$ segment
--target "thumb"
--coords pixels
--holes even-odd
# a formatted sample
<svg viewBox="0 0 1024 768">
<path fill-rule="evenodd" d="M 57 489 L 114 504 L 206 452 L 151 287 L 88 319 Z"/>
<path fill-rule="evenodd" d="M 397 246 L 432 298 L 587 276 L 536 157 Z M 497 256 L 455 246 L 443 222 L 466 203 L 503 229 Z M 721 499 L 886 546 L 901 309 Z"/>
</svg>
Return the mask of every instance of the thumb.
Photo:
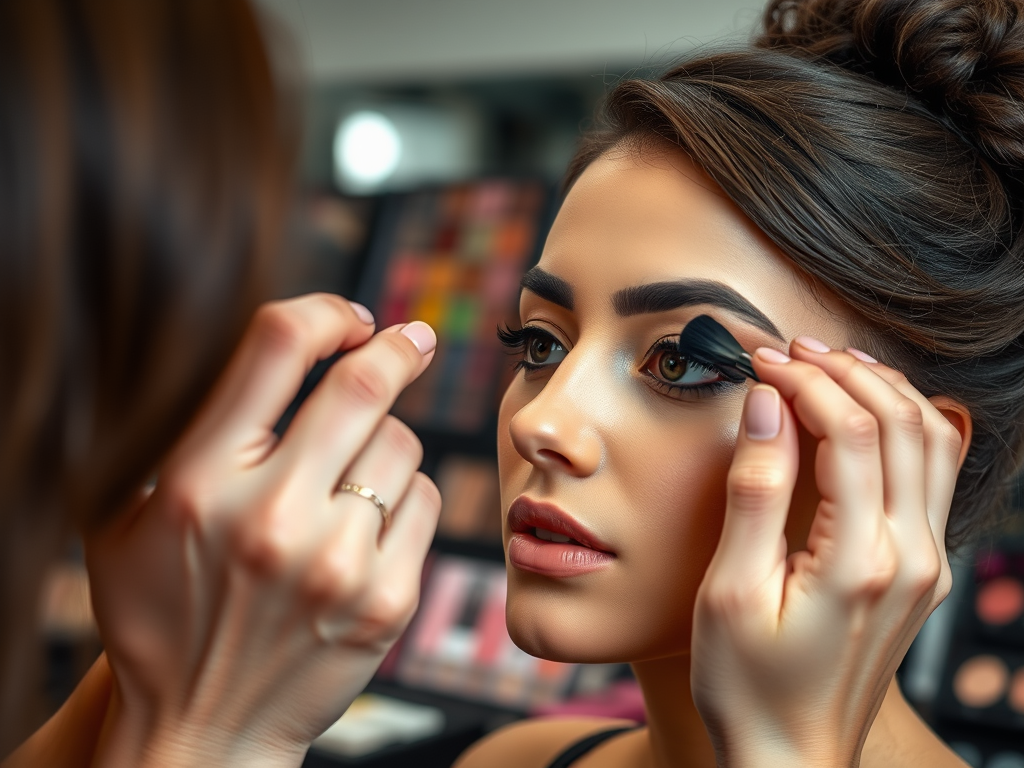
<svg viewBox="0 0 1024 768">
<path fill-rule="evenodd" d="M 719 574 L 727 574 L 734 584 L 761 585 L 773 575 L 785 561 L 784 529 L 797 474 L 799 460 L 796 424 L 790 409 L 775 388 L 759 383 L 747 394 L 734 457 L 727 479 L 727 503 L 722 533 L 712 564 Z"/>
</svg>

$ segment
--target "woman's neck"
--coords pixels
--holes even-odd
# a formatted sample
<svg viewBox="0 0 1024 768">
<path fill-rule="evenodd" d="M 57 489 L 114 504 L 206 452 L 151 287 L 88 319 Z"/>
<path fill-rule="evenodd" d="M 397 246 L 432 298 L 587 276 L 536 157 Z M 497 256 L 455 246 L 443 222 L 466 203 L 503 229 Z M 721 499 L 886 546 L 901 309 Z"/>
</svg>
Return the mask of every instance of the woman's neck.
<svg viewBox="0 0 1024 768">
<path fill-rule="evenodd" d="M 643 692 L 647 712 L 648 736 L 651 753 L 649 765 L 653 768 L 716 768 L 714 750 L 703 723 L 693 703 L 690 691 L 690 656 L 686 654 L 642 662 L 635 662 L 631 666 Z"/>
</svg>

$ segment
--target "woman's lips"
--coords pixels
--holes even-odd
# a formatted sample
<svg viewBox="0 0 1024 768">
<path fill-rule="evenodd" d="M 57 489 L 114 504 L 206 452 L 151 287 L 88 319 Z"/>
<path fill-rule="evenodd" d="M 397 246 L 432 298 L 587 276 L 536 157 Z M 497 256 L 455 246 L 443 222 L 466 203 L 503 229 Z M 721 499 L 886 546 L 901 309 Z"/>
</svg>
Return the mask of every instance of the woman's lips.
<svg viewBox="0 0 1024 768">
<path fill-rule="evenodd" d="M 615 559 L 615 555 L 592 534 L 565 513 L 553 505 L 534 502 L 524 497 L 518 497 L 510 507 L 507 520 L 511 533 L 508 548 L 509 562 L 517 568 L 547 576 L 560 578 L 580 575 L 594 571 L 607 565 Z M 568 542 L 556 542 L 538 538 L 535 534 L 537 528 L 572 539 Z"/>
</svg>

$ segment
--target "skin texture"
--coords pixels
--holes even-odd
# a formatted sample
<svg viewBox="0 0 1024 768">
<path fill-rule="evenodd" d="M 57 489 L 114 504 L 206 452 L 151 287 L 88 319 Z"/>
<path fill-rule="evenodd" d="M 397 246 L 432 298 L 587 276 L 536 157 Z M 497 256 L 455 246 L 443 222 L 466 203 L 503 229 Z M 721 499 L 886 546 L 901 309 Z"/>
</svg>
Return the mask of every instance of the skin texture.
<svg viewBox="0 0 1024 768">
<path fill-rule="evenodd" d="M 877 538 L 857 541 L 847 529 L 857 510 L 829 528 L 826 514 L 837 492 L 827 482 L 833 454 L 848 462 L 830 431 L 818 424 L 830 410 L 827 397 L 881 434 L 892 442 L 891 419 L 861 402 L 875 396 L 921 415 L 929 470 L 953 479 L 969 440 L 970 416 L 947 400 L 941 414 L 884 365 L 870 367 L 845 352 L 817 355 L 789 341 L 807 334 L 840 351 L 852 343 L 841 303 L 810 287 L 792 265 L 686 156 L 674 148 L 617 148 L 594 161 L 570 191 L 549 236 L 539 266 L 572 286 L 572 310 L 523 290 L 519 319 L 552 335 L 566 351 L 557 365 L 518 374 L 501 403 L 498 445 L 504 515 L 519 496 L 556 505 L 585 526 L 616 554 L 611 565 L 586 575 L 555 579 L 509 566 L 508 629 L 518 645 L 534 655 L 563 661 L 630 662 L 644 691 L 649 727 L 608 743 L 577 763 L 581 766 L 843 765 L 928 766 L 963 765 L 918 719 L 889 680 L 919 625 L 948 590 L 948 568 L 940 545 L 949 498 L 913 506 L 915 550 L 889 546 L 890 486 L 869 520 Z M 705 312 L 724 324 L 747 351 L 770 346 L 800 359 L 775 367 L 754 359 L 759 373 L 783 393 L 781 435 L 757 447 L 740 427 L 750 382 L 675 400 L 651 381 L 650 347 Z M 864 605 L 841 615 L 841 631 L 862 618 L 884 640 L 885 648 L 849 642 L 853 651 L 833 662 L 844 669 L 865 671 L 832 685 L 821 668 L 811 665 L 789 708 L 780 684 L 793 676 L 785 656 L 805 641 L 823 657 L 835 656 L 820 627 L 809 629 L 798 600 L 779 606 L 790 552 L 803 578 L 809 606 Z M 684 279 L 712 280 L 731 286 L 776 324 L 781 339 L 718 307 L 700 305 L 629 317 L 618 316 L 609 298 L 624 287 Z M 567 744 L 609 724 L 599 720 L 520 723 L 474 746 L 459 762 L 459 768 L 544 765 Z M 749 457 L 761 451 L 778 470 L 769 493 L 761 493 L 753 534 L 734 523 L 728 546 L 718 546 L 731 492 L 730 520 L 738 519 L 743 480 L 733 465 L 738 439 Z M 763 642 L 765 627 L 727 626 L 734 611 L 721 609 L 733 598 L 778 622 L 779 647 Z M 802 738 L 816 729 L 799 720 L 807 709 L 825 713 L 822 727 L 851 731 L 833 745 Z M 836 550 L 848 570 L 820 577 L 820 558 L 843 535 L 855 543 Z M 729 681 L 756 678 L 762 671 L 767 693 L 737 687 L 731 700 L 716 697 Z M 748 561 L 755 586 L 767 585 L 753 602 L 734 582 Z M 699 669 L 690 667 L 694 615 L 703 620 L 697 637 L 706 640 Z M 865 541 L 881 542 L 888 560 L 863 558 Z M 749 670 L 729 666 L 746 653 L 755 660 Z M 782 745 L 770 760 L 764 746 L 780 734 Z M 827 376 L 848 380 L 849 395 Z M 825 371 L 815 389 L 804 384 Z M 818 585 L 844 582 L 830 591 Z"/>
</svg>

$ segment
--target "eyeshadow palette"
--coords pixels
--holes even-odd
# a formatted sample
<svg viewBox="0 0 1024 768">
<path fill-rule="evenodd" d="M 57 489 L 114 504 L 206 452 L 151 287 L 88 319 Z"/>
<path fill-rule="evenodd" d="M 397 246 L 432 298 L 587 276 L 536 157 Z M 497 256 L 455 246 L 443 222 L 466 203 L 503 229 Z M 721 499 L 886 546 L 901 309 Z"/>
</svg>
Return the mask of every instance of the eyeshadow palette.
<svg viewBox="0 0 1024 768">
<path fill-rule="evenodd" d="M 962 601 L 957 607 L 957 621 L 934 709 L 936 731 L 972 768 L 1024 768 L 1024 549 L 1005 546 L 980 552 L 975 558 L 973 583 L 964 591 Z"/>
<path fill-rule="evenodd" d="M 418 613 L 403 639 L 397 663 L 396 679 L 403 684 L 415 688 L 432 690 L 501 706 L 524 710 L 562 700 L 571 685 L 578 665 L 555 662 L 530 656 L 515 646 L 508 634 L 505 622 L 506 576 L 503 564 L 438 554 L 429 568 Z"/>
<path fill-rule="evenodd" d="M 548 189 L 540 181 L 495 179 L 388 197 L 382 205 L 371 253 L 357 298 L 374 311 L 379 329 L 416 319 L 427 322 L 437 331 L 438 343 L 434 360 L 422 376 L 403 392 L 395 407 L 394 414 L 415 428 L 466 434 L 479 432 L 496 411 L 496 394 L 505 358 L 495 336 L 498 325 L 515 321 L 520 278 L 535 257 L 550 209 Z"/>
<path fill-rule="evenodd" d="M 973 616 L 978 633 L 993 640 L 1024 649 L 1024 553 L 1017 552 L 991 551 L 979 557 L 975 567 L 976 585 L 973 606 Z"/>
<path fill-rule="evenodd" d="M 1024 731 L 1024 654 L 976 646 L 963 649 L 948 667 L 939 704 L 944 715 L 954 717 L 962 721 L 982 723 L 986 725 Z"/>
</svg>

